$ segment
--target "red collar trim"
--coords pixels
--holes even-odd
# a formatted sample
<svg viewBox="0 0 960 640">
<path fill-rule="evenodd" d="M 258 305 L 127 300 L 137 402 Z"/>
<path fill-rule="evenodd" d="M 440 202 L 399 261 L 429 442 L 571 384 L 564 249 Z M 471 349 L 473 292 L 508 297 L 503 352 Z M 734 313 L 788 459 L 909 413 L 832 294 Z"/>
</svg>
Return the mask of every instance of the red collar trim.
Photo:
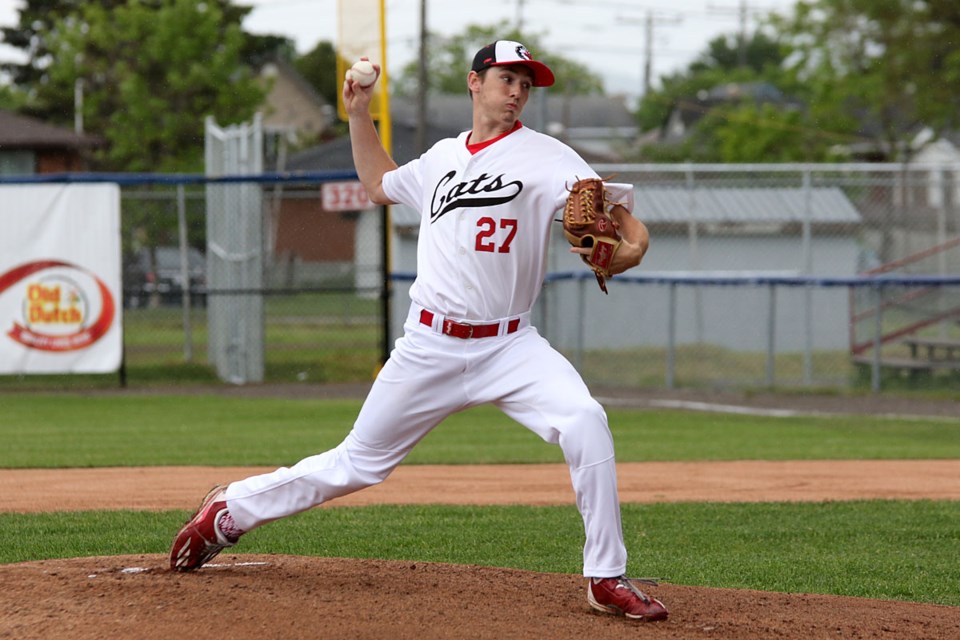
<svg viewBox="0 0 960 640">
<path fill-rule="evenodd" d="M 467 135 L 466 148 L 471 155 L 475 154 L 507 136 L 522 127 L 522 124 L 518 119 L 512 128 L 506 132 L 492 139 L 476 144 L 469 143 L 472 132 Z"/>
</svg>

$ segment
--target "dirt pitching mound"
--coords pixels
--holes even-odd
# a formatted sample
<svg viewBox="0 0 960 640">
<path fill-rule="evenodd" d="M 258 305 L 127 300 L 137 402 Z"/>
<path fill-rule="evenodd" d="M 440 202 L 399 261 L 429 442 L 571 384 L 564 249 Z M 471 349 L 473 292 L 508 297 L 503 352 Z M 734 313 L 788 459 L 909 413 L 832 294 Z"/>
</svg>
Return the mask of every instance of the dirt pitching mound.
<svg viewBox="0 0 960 640">
<path fill-rule="evenodd" d="M 417 638 L 530 638 L 555 640 L 630 636 L 645 638 L 694 639 L 700 638 L 749 639 L 889 638 L 936 639 L 960 637 L 960 608 L 818 595 L 800 595 L 662 585 L 644 589 L 663 600 L 672 611 L 670 619 L 660 623 L 637 623 L 591 611 L 585 601 L 585 582 L 580 576 L 430 563 L 222 554 L 214 563 L 188 575 L 168 571 L 165 557 L 157 555 L 125 556 L 42 561 L 0 566 L 0 637 L 57 639 L 139 638 L 146 640 L 177 638 Z"/>
</svg>

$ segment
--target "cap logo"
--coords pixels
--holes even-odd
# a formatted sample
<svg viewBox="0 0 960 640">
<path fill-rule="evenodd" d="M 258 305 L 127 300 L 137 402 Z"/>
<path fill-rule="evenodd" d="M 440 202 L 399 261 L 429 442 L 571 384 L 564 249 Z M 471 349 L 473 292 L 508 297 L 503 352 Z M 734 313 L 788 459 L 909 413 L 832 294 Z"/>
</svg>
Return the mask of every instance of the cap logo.
<svg viewBox="0 0 960 640">
<path fill-rule="evenodd" d="M 554 75 L 547 65 L 534 59 L 527 47 L 519 42 L 507 40 L 499 40 L 494 43 L 486 45 L 474 55 L 471 71 L 479 74 L 486 69 L 495 66 L 521 65 L 527 67 L 533 76 L 533 86 L 542 87 L 547 87 L 554 84 Z"/>
</svg>

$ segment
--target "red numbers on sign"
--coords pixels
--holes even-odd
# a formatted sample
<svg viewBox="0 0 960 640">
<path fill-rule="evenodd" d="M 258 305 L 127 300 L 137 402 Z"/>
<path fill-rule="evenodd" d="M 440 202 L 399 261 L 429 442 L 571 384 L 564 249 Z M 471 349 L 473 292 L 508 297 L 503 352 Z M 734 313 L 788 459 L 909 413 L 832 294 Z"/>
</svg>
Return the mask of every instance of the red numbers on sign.
<svg viewBox="0 0 960 640">
<path fill-rule="evenodd" d="M 506 237 L 498 248 L 493 237 L 497 230 L 497 223 L 492 217 L 482 217 L 477 221 L 478 231 L 475 242 L 475 250 L 479 252 L 490 252 L 509 253 L 511 244 L 515 237 L 517 230 L 517 220 L 504 218 L 499 221 L 499 228 L 507 231 Z"/>
<path fill-rule="evenodd" d="M 322 193 L 323 209 L 327 211 L 353 211 L 369 209 L 373 206 L 368 197 L 365 190 L 360 182 L 333 182 L 322 185 Z"/>
</svg>

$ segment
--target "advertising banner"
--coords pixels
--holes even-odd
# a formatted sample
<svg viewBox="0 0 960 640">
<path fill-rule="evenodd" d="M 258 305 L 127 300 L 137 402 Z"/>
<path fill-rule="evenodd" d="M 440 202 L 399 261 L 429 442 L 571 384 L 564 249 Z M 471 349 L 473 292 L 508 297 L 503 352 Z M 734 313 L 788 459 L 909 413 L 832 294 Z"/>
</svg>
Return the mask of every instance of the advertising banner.
<svg viewBox="0 0 960 640">
<path fill-rule="evenodd" d="M 122 359 L 120 209 L 120 190 L 117 184 L 53 184 L 49 185 L 0 185 L 0 374 L 77 373 L 107 373 L 119 370 Z"/>
</svg>

